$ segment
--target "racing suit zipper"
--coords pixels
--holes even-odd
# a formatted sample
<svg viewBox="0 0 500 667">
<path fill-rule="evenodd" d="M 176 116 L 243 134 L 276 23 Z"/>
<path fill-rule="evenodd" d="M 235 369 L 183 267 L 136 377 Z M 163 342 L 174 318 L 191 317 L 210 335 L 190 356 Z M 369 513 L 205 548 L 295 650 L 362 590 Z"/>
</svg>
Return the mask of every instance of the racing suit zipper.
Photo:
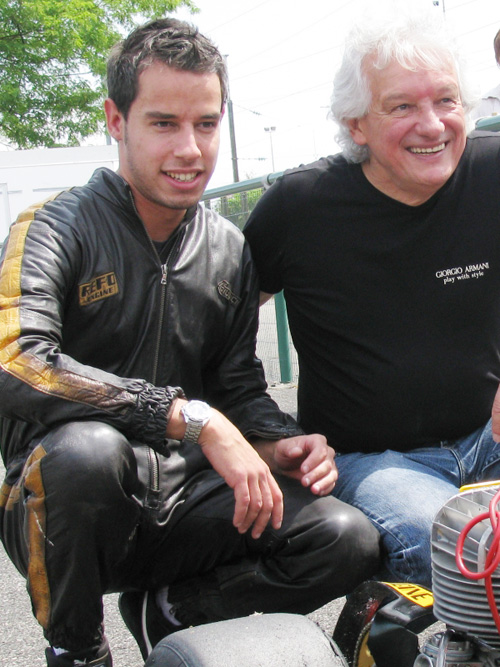
<svg viewBox="0 0 500 667">
<path fill-rule="evenodd" d="M 161 264 L 161 275 L 160 282 L 161 286 L 160 307 L 160 311 L 158 321 L 157 339 L 155 349 L 155 356 L 153 370 L 153 377 L 152 382 L 156 384 L 161 343 L 161 338 L 165 313 L 165 308 L 168 289 L 168 281 L 169 269 L 178 250 L 183 237 L 183 233 L 179 233 L 175 244 L 171 248 L 165 263 Z M 159 260 L 158 254 L 153 246 L 156 254 Z"/>
<path fill-rule="evenodd" d="M 161 272 L 160 285 L 161 283 L 160 306 L 160 312 L 158 322 L 158 327 L 152 378 L 152 383 L 156 384 L 159 360 L 163 323 L 168 285 L 168 274 L 169 268 L 174 256 L 179 248 L 184 235 L 183 225 L 177 230 L 176 234 L 177 238 L 170 251 L 165 262 L 162 265 L 160 257 L 137 209 L 134 198 L 131 191 L 129 193 L 133 208 L 147 236 L 150 245 L 160 265 Z M 159 461 L 157 452 L 148 446 L 147 448 L 149 472 L 149 491 L 147 491 L 145 501 L 145 506 L 156 509 L 159 508 L 160 483 L 159 466 Z"/>
<path fill-rule="evenodd" d="M 168 270 L 168 261 L 172 253 L 170 253 L 165 263 L 161 265 L 161 292 L 160 307 L 159 326 L 157 336 L 153 374 L 153 381 L 155 384 L 157 374 L 159 358 L 159 353 L 161 338 L 162 325 L 164 316 L 167 286 Z M 148 449 L 148 455 L 150 470 L 150 488 L 156 496 L 160 490 L 159 471 L 159 466 L 158 455 L 150 446 Z"/>
<path fill-rule="evenodd" d="M 172 253 L 171 252 L 165 263 L 161 265 L 161 277 L 160 281 L 161 287 L 160 304 L 160 308 L 158 322 L 157 339 L 156 339 L 154 363 L 153 370 L 153 378 L 152 380 L 155 385 L 157 377 L 162 332 L 167 290 L 168 278 L 168 262 Z"/>
<path fill-rule="evenodd" d="M 149 242 L 151 248 L 160 265 L 161 273 L 161 280 L 160 313 L 158 323 L 158 328 L 152 377 L 151 382 L 156 385 L 160 349 L 162 329 L 168 285 L 168 271 L 175 255 L 176 255 L 184 236 L 185 224 L 181 224 L 174 233 L 175 241 L 169 251 L 166 261 L 162 265 L 160 257 L 155 246 L 137 209 L 132 192 L 129 189 L 129 196 L 133 209 L 143 228 Z"/>
<path fill-rule="evenodd" d="M 160 307 L 158 322 L 158 327 L 153 370 L 153 383 L 156 384 L 158 371 L 163 325 L 165 315 L 168 290 L 168 285 L 169 269 L 175 259 L 184 235 L 182 228 L 177 234 L 177 238 L 170 251 L 165 262 L 161 266 L 161 275 L 160 282 L 161 286 Z M 155 506 L 159 507 L 158 501 L 160 493 L 159 458 L 158 453 L 149 447 L 150 471 L 150 485 L 152 497 L 156 502 Z M 161 261 L 154 245 L 151 240 L 151 244 L 161 264 Z"/>
<path fill-rule="evenodd" d="M 156 384 L 158 368 L 161 343 L 161 339 L 168 287 L 168 277 L 169 267 L 175 251 L 176 251 L 181 243 L 179 238 L 170 251 L 165 263 L 161 264 L 161 275 L 160 282 L 161 286 L 160 305 L 160 309 L 158 321 L 158 327 L 153 370 L 153 383 Z M 157 500 L 160 490 L 159 465 L 158 453 L 150 447 L 148 449 L 148 455 L 150 467 L 150 486 L 152 499 Z M 156 255 L 159 259 L 158 253 L 151 242 Z"/>
</svg>

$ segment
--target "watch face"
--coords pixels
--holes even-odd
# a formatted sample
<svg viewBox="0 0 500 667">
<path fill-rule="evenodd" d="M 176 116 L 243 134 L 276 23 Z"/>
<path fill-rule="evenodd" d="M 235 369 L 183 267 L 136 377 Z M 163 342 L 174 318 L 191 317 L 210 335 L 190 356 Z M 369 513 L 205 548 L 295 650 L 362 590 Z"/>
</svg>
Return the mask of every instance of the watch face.
<svg viewBox="0 0 500 667">
<path fill-rule="evenodd" d="M 189 401 L 185 408 L 189 418 L 194 420 L 199 421 L 203 420 L 209 417 L 210 413 L 210 406 L 202 401 L 192 400 L 194 401 Z"/>
</svg>

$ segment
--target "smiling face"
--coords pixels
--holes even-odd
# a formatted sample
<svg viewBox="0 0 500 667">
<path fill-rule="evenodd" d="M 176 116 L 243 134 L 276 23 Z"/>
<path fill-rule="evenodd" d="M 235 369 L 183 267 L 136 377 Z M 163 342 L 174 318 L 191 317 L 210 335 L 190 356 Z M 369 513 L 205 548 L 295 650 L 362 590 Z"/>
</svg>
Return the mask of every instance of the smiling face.
<svg viewBox="0 0 500 667">
<path fill-rule="evenodd" d="M 155 240 L 165 240 L 183 219 L 186 209 L 198 202 L 215 168 L 219 145 L 222 98 L 220 81 L 216 73 L 199 73 L 175 69 L 155 61 L 140 74 L 138 92 L 126 120 L 110 98 L 105 104 L 109 132 L 119 143 L 120 173 L 131 187 L 137 209 L 151 237 Z"/>
<path fill-rule="evenodd" d="M 390 197 L 411 205 L 417 205 L 427 200 L 446 183 L 456 168 L 465 147 L 466 137 L 465 115 L 461 102 L 456 74 L 451 66 L 435 71 L 426 69 L 408 70 L 394 61 L 382 70 L 375 69 L 368 60 L 366 72 L 372 95 L 372 103 L 369 111 L 363 118 L 350 120 L 349 125 L 352 137 L 357 144 L 369 146 L 370 157 L 363 165 L 364 174 L 372 184 Z"/>
</svg>

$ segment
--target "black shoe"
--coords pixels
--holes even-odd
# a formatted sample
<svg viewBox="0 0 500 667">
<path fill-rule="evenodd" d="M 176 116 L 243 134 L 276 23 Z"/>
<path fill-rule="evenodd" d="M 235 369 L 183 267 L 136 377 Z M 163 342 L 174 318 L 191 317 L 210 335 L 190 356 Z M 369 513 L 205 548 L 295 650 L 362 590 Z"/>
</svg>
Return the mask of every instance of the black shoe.
<svg viewBox="0 0 500 667">
<path fill-rule="evenodd" d="M 121 594 L 118 602 L 121 615 L 127 627 L 135 639 L 140 649 L 142 657 L 146 660 L 153 649 L 164 637 L 184 628 L 170 623 L 164 616 L 161 610 L 157 605 L 153 593 L 147 592 L 126 592 Z"/>
<path fill-rule="evenodd" d="M 113 663 L 107 640 L 104 638 L 102 643 L 98 648 L 94 647 L 89 650 L 81 652 L 67 652 L 57 655 L 54 652 L 52 648 L 47 648 L 45 652 L 47 663 L 47 667 L 75 667 L 79 666 L 98 667 L 112 667 Z"/>
</svg>

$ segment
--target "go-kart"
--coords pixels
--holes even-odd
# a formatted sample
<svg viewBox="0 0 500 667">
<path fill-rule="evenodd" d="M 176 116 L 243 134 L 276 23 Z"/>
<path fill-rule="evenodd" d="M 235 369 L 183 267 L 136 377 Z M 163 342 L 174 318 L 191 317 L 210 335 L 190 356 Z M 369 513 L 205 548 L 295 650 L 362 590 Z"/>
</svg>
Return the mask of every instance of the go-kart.
<svg viewBox="0 0 500 667">
<path fill-rule="evenodd" d="M 349 596 L 339 616 L 331 638 L 308 618 L 292 614 L 263 614 L 186 629 L 171 635 L 160 642 L 146 661 L 145 667 L 320 667 L 500 667 L 500 616 L 497 606 L 500 600 L 500 481 L 465 488 L 445 504 L 434 519 L 431 538 L 433 583 L 431 591 L 410 583 L 365 582 Z"/>
</svg>

